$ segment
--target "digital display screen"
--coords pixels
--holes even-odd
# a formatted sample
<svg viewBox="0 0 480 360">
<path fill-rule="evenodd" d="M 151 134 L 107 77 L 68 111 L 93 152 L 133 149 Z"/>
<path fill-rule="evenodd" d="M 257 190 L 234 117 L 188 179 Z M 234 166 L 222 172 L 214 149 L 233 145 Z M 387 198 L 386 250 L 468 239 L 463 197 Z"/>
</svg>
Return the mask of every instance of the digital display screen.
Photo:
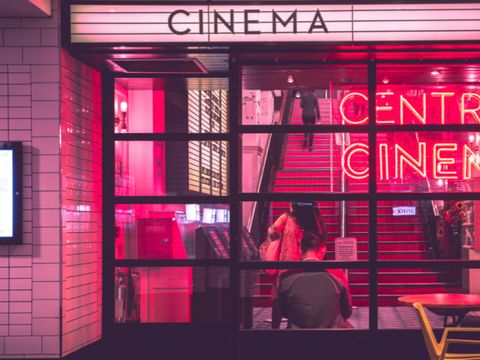
<svg viewBox="0 0 480 360">
<path fill-rule="evenodd" d="M 14 185 L 13 172 L 14 171 L 13 164 L 13 149 L 0 149 L 0 226 L 0 238 L 11 238 L 14 234 L 13 216 L 14 212 L 14 190 L 13 183 Z"/>
<path fill-rule="evenodd" d="M 22 178 L 23 146 L 21 142 L 0 142 L 0 245 L 5 245 L 18 244 L 22 242 L 23 219 L 22 214 L 23 209 L 22 202 Z"/>
<path fill-rule="evenodd" d="M 216 209 L 210 208 L 204 208 L 203 210 L 202 223 L 212 224 L 215 223 L 216 219 Z"/>
<path fill-rule="evenodd" d="M 185 207 L 186 220 L 189 221 L 200 221 L 200 206 L 197 204 L 186 204 Z"/>
<path fill-rule="evenodd" d="M 216 212 L 216 222 L 219 223 L 226 223 L 230 222 L 230 211 L 227 209 L 217 209 Z"/>
</svg>

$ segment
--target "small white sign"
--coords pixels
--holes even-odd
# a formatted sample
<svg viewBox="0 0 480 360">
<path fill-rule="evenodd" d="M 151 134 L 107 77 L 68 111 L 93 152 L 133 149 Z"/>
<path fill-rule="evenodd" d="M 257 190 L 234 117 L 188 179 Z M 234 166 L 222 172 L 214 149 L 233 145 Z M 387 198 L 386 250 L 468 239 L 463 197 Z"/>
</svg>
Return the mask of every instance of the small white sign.
<svg viewBox="0 0 480 360">
<path fill-rule="evenodd" d="M 346 238 L 335 238 L 335 260 L 340 261 L 357 261 L 357 239 L 353 237 L 348 237 Z"/>
<path fill-rule="evenodd" d="M 14 198 L 13 193 L 13 151 L 10 149 L 1 149 L 0 152 L 0 224 L 0 237 L 13 237 L 13 202 Z"/>
<path fill-rule="evenodd" d="M 403 206 L 401 207 L 393 207 L 392 210 L 392 215 L 395 216 L 415 216 L 416 214 L 416 207 L 414 206 Z"/>
</svg>

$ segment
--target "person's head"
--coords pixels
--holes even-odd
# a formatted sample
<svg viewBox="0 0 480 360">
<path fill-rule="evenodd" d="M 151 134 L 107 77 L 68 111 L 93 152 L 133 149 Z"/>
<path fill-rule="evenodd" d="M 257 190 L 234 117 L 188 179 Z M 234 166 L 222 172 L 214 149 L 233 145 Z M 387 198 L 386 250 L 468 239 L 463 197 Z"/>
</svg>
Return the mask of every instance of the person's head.
<svg viewBox="0 0 480 360">
<path fill-rule="evenodd" d="M 317 216 L 319 216 L 319 211 L 314 202 L 303 202 L 297 201 L 295 202 L 291 202 L 290 207 L 290 211 L 291 215 L 295 217 L 297 224 L 305 231 L 313 231 L 317 230 Z"/>
<path fill-rule="evenodd" d="M 305 231 L 302 238 L 301 242 L 301 246 L 302 254 L 303 258 L 310 257 L 314 257 L 320 260 L 324 258 L 326 248 L 325 245 L 325 237 L 317 232 L 311 231 Z"/>
<path fill-rule="evenodd" d="M 315 202 L 311 202 L 295 201 L 291 201 L 290 204 L 290 212 L 294 215 L 301 213 L 301 211 L 307 207 L 315 207 Z"/>
</svg>

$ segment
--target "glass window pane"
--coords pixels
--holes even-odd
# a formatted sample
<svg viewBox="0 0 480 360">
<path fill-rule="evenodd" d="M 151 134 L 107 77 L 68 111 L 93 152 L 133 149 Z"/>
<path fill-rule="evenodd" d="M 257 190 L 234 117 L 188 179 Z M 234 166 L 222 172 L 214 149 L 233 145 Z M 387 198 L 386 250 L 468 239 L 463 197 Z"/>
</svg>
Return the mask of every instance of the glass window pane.
<svg viewBox="0 0 480 360">
<path fill-rule="evenodd" d="M 326 133 L 257 134 L 242 134 L 242 192 L 368 192 L 368 136 L 364 133 Z M 311 138 L 311 147 L 309 143 Z"/>
<path fill-rule="evenodd" d="M 390 125 L 417 124 L 421 125 L 442 124 L 480 124 L 480 88 L 478 82 L 479 66 L 474 64 L 464 65 L 440 65 L 436 64 L 422 65 L 390 65 L 379 65 L 377 69 L 377 77 L 378 81 L 376 103 L 377 125 Z"/>
<path fill-rule="evenodd" d="M 363 65 L 355 66 L 351 65 L 295 66 L 290 67 L 270 65 L 266 66 L 244 66 L 242 74 L 243 78 L 242 101 L 242 125 L 299 124 L 340 125 L 344 124 L 355 125 L 367 124 L 368 118 L 368 112 L 365 100 L 367 89 L 367 68 Z M 357 97 L 360 99 L 358 103 L 352 100 Z"/>
<path fill-rule="evenodd" d="M 241 325 L 243 329 L 265 330 L 274 328 L 284 329 L 288 328 L 288 318 L 291 313 L 292 327 L 296 327 L 295 322 L 306 328 L 330 328 L 333 323 L 342 328 L 363 329 L 369 329 L 368 270 L 364 269 L 328 269 L 327 277 L 332 276 L 336 286 L 345 292 L 344 300 L 349 296 L 351 305 L 351 314 L 344 318 L 337 317 L 333 321 L 331 315 L 341 310 L 341 296 L 332 295 L 336 299 L 332 303 L 328 302 L 326 294 L 330 291 L 331 278 L 327 278 L 325 283 L 325 271 L 282 270 L 279 292 L 274 285 L 278 276 L 271 274 L 274 269 L 267 270 L 241 270 Z M 318 287 L 323 286 L 322 290 L 317 292 L 309 291 L 301 286 L 304 280 L 309 282 L 306 284 L 317 283 Z M 331 308 L 326 312 L 317 313 L 310 309 L 315 308 L 316 304 L 322 304 Z M 287 298 L 296 299 L 300 302 L 312 303 L 311 308 L 298 307 L 296 302 Z M 278 297 L 282 302 L 280 309 L 275 304 Z M 279 310 L 284 313 L 280 320 Z M 344 303 L 345 309 L 349 307 Z M 272 295 L 277 292 L 280 295 Z M 310 276 L 307 280 L 303 278 Z M 314 276 L 318 272 L 319 276 Z"/>
<path fill-rule="evenodd" d="M 145 323 L 219 323 L 227 321 L 231 312 L 228 301 L 229 283 L 229 270 L 225 267 L 172 267 L 156 268 L 150 267 L 122 268 L 116 267 L 115 272 L 115 322 L 120 323 L 130 322 Z"/>
<path fill-rule="evenodd" d="M 230 223 L 230 211 L 227 204 L 178 204 L 132 205 L 122 204 L 115 207 L 116 234 L 115 255 L 117 259 L 220 259 L 229 257 L 230 241 L 229 231 Z"/>
<path fill-rule="evenodd" d="M 228 141 L 115 141 L 115 195 L 120 196 L 206 195 L 213 195 L 224 196 L 228 194 Z"/>
<path fill-rule="evenodd" d="M 377 182 L 379 191 L 426 192 L 463 192 L 478 191 L 477 180 L 480 176 L 480 155 L 478 151 L 478 144 L 480 140 L 480 133 L 474 132 L 397 132 L 393 133 L 377 133 Z"/>
<path fill-rule="evenodd" d="M 480 211 L 480 202 L 471 200 L 405 200 L 401 201 L 385 201 L 379 202 L 377 207 L 378 225 L 378 259 L 383 260 L 414 260 L 437 259 L 456 259 L 471 260 L 472 252 L 478 251 L 480 247 L 476 227 Z"/>
<path fill-rule="evenodd" d="M 445 328 L 445 320 L 449 325 L 453 321 L 462 319 L 458 317 L 465 315 L 468 311 L 480 309 L 480 305 L 461 308 L 462 298 L 475 294 L 479 303 L 479 285 L 478 278 L 480 274 L 480 270 L 471 268 L 461 269 L 444 269 L 433 267 L 429 268 L 380 268 L 378 275 L 379 282 L 378 293 L 378 325 L 380 329 L 419 329 L 418 317 L 412 305 L 416 301 L 424 304 L 426 314 L 433 328 Z M 474 312 L 466 316 L 465 321 L 474 321 L 478 315 Z M 439 301 L 438 305 L 433 305 L 432 301 Z M 457 309 L 448 308 L 449 303 Z M 426 306 L 429 302 L 433 306 Z"/>
<path fill-rule="evenodd" d="M 184 78 L 180 79 L 164 78 L 118 78 L 115 83 L 115 107 L 114 132 L 119 133 L 223 133 L 228 132 L 228 79 L 218 78 Z"/>
<path fill-rule="evenodd" d="M 281 260 L 295 261 L 301 259 L 300 243 L 305 229 L 319 232 L 325 235 L 325 260 L 353 261 L 360 260 L 368 260 L 369 254 L 369 244 L 368 227 L 369 221 L 368 202 L 363 201 L 321 201 L 315 202 L 303 201 L 297 202 L 298 206 L 289 202 L 262 202 L 243 202 L 242 207 L 242 221 L 244 230 L 258 247 L 266 239 L 269 233 L 271 239 L 278 238 L 283 242 L 280 255 Z M 243 251 L 242 260 L 250 260 Z"/>
</svg>

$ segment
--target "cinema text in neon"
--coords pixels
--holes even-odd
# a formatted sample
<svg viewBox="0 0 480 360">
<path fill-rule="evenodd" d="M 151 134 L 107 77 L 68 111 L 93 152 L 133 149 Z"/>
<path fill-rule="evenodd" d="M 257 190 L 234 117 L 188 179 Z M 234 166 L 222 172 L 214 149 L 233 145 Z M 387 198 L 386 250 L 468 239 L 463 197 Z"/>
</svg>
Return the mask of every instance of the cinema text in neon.
<svg viewBox="0 0 480 360">
<path fill-rule="evenodd" d="M 387 141 L 377 141 L 377 177 L 382 183 L 394 179 L 405 179 L 408 172 L 412 173 L 421 178 L 449 180 L 467 180 L 472 178 L 474 171 L 480 171 L 480 158 L 477 147 L 466 141 L 460 143 L 453 141 L 422 141 L 418 137 L 416 141 L 407 141 L 403 144 Z M 382 91 L 377 93 L 376 112 L 376 123 L 380 125 L 431 124 L 480 124 L 480 95 L 473 92 L 423 92 L 414 99 L 401 94 L 397 95 L 392 91 Z M 361 142 L 354 142 L 347 146 L 342 154 L 341 165 L 346 176 L 358 180 L 365 179 L 369 176 L 368 157 L 370 152 L 368 145 Z M 350 92 L 340 100 L 340 112 L 343 124 L 350 125 L 366 125 L 369 119 L 365 111 L 356 113 L 351 109 L 368 109 L 368 97 L 361 92 Z"/>
</svg>

